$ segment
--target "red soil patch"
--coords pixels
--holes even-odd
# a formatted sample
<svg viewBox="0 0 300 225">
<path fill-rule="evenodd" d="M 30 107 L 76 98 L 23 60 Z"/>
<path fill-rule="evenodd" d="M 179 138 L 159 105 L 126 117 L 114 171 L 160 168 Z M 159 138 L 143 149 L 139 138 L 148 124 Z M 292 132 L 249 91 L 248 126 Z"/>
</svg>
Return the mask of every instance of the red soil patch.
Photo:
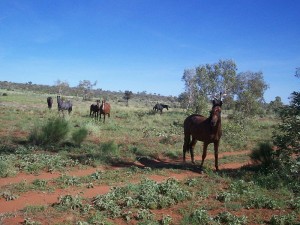
<svg viewBox="0 0 300 225">
<path fill-rule="evenodd" d="M 53 193 L 32 191 L 24 193 L 18 198 L 12 201 L 6 201 L 2 198 L 0 201 L 0 215 L 3 213 L 15 213 L 17 216 L 17 212 L 27 206 L 38 205 L 50 205 L 58 202 L 59 196 L 70 195 L 80 195 L 85 198 L 92 198 L 100 194 L 108 193 L 111 187 L 107 185 L 99 185 L 89 189 L 85 187 L 72 187 L 65 189 L 56 189 Z M 41 179 L 48 180 L 58 178 L 62 174 L 58 172 L 50 173 L 43 172 L 38 175 L 20 173 L 16 177 L 4 178 L 0 178 L 0 187 L 11 184 L 17 183 L 22 181 L 31 182 L 36 179 Z M 168 176 L 150 175 L 149 178 L 158 182 L 162 182 L 170 177 L 174 178 L 178 180 L 183 180 L 189 177 L 202 176 L 198 172 L 187 170 L 183 170 L 179 173 L 170 173 Z M 91 174 L 97 171 L 115 169 L 119 167 L 111 167 L 107 168 L 103 167 L 96 167 L 98 168 L 78 169 L 66 172 L 67 175 L 76 176 L 83 176 Z M 247 162 L 243 163 L 233 163 L 220 165 L 220 169 L 236 169 L 249 163 Z M 2 224 L 18 224 L 24 220 L 19 217 L 2 220 Z M 237 152 L 228 152 L 219 154 L 220 158 L 226 156 L 244 154 L 248 154 L 250 151 L 241 151 Z M 179 219 L 179 215 L 174 211 L 166 209 L 166 212 L 160 211 L 159 215 L 167 214 L 172 216 L 173 220 Z M 164 165 L 168 165 L 168 163 L 174 163 L 175 160 L 165 159 L 163 160 L 156 160 L 151 162 L 153 162 Z M 141 167 L 148 166 L 140 162 L 135 165 Z M 207 155 L 207 159 L 212 159 L 215 157 L 211 154 Z M 178 160 L 177 163 L 182 164 L 182 160 Z M 197 158 L 201 161 L 201 156 Z"/>
</svg>

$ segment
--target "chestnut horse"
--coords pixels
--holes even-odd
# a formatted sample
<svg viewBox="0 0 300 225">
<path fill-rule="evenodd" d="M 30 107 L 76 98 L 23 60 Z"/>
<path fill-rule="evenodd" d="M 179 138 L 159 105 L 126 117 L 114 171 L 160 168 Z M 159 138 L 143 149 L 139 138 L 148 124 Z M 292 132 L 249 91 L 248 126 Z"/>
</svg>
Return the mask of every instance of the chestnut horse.
<svg viewBox="0 0 300 225">
<path fill-rule="evenodd" d="M 222 134 L 221 125 L 221 111 L 222 101 L 216 99 L 212 101 L 213 105 L 209 118 L 207 118 L 201 115 L 195 114 L 189 116 L 185 119 L 184 124 L 184 135 L 183 156 L 183 160 L 185 163 L 185 156 L 187 151 L 190 151 L 191 156 L 191 160 L 193 164 L 195 163 L 194 158 L 194 149 L 197 141 L 203 141 L 203 150 L 201 166 L 202 168 L 207 152 L 207 148 L 210 143 L 214 143 L 214 147 L 215 165 L 216 171 L 218 171 L 218 150 L 220 139 Z M 190 140 L 190 136 L 192 136 L 192 141 Z"/>
<path fill-rule="evenodd" d="M 104 116 L 103 123 L 105 123 L 105 117 L 107 113 L 108 117 L 110 117 L 110 111 L 111 107 L 110 104 L 104 101 L 102 101 L 102 103 L 100 107 L 100 120 L 101 118 L 101 114 L 105 115 Z"/>
</svg>

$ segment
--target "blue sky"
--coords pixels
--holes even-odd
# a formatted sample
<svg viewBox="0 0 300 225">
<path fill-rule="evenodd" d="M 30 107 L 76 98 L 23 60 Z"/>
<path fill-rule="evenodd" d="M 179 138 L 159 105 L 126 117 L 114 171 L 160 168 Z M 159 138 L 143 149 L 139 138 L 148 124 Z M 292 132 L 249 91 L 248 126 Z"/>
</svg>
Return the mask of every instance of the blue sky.
<svg viewBox="0 0 300 225">
<path fill-rule="evenodd" d="M 300 67 L 300 1 L 296 0 L 150 0 L 28 0 L 0 0 L 0 80 L 25 83 L 30 81 L 36 84 L 54 85 L 57 80 L 66 81 L 72 86 L 76 86 L 83 80 L 97 81 L 97 88 L 114 91 L 124 91 L 143 92 L 177 96 L 184 91 L 184 84 L 181 79 L 184 70 L 208 63 L 215 63 L 221 60 L 231 59 L 236 62 L 239 72 L 262 72 L 269 89 L 264 93 L 267 103 L 279 95 L 284 103 L 289 103 L 288 98 L 293 91 L 299 91 L 300 80 L 294 76 L 296 67 Z"/>
</svg>

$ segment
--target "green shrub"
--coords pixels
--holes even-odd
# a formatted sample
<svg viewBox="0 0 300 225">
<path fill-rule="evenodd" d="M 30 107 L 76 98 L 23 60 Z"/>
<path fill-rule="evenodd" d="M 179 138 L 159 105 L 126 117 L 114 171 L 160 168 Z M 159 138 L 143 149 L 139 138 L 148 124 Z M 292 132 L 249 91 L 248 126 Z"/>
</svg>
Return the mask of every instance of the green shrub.
<svg viewBox="0 0 300 225">
<path fill-rule="evenodd" d="M 48 121 L 45 125 L 40 128 L 41 127 L 34 127 L 34 128 L 29 137 L 29 141 L 33 143 L 33 144 L 42 145 L 46 145 L 51 144 L 55 145 L 59 143 L 65 139 L 70 129 L 69 126 L 68 122 L 64 119 L 60 118 L 57 118 L 53 120 L 52 119 Z"/>
<path fill-rule="evenodd" d="M 62 207 L 64 209 L 71 209 L 75 210 L 78 209 L 82 209 L 83 205 L 82 202 L 82 197 L 77 195 L 75 196 L 70 195 L 66 195 L 64 196 L 60 196 L 58 205 Z"/>
<path fill-rule="evenodd" d="M 208 213 L 205 209 L 200 208 L 195 210 L 188 216 L 185 216 L 182 221 L 181 224 L 198 225 L 210 225 L 215 224 L 212 217 L 210 217 Z"/>
<path fill-rule="evenodd" d="M 79 129 L 74 132 L 73 132 L 72 136 L 72 140 L 76 145 L 80 146 L 81 144 L 87 136 L 88 134 L 88 130 L 85 128 L 81 128 Z"/>
<path fill-rule="evenodd" d="M 119 151 L 118 145 L 113 141 L 112 141 L 105 143 L 101 144 L 100 148 L 104 156 L 114 156 L 118 155 Z"/>
<path fill-rule="evenodd" d="M 7 177 L 15 174 L 16 172 L 12 164 L 8 162 L 4 161 L 1 160 L 1 156 L 0 158 L 0 177 Z"/>
<path fill-rule="evenodd" d="M 273 215 L 270 220 L 269 223 L 271 225 L 295 225 L 299 224 L 296 220 L 296 216 L 293 214 L 289 214 L 285 215 Z"/>
<path fill-rule="evenodd" d="M 259 209 L 263 208 L 270 209 L 274 209 L 278 208 L 278 204 L 275 200 L 268 198 L 270 197 L 262 196 L 254 196 L 250 198 L 246 204 L 246 208 L 254 208 Z"/>
<path fill-rule="evenodd" d="M 238 217 L 228 212 L 220 212 L 215 218 L 215 220 L 223 224 L 238 225 L 243 225 L 247 224 L 247 217 L 243 216 L 242 217 Z"/>
<path fill-rule="evenodd" d="M 258 147 L 257 147 L 254 149 L 252 151 L 250 155 L 251 160 L 255 162 L 255 163 L 259 163 L 265 168 L 267 168 L 275 164 L 274 156 L 274 152 L 270 143 L 269 142 L 265 142 L 263 143 L 259 143 Z"/>
</svg>

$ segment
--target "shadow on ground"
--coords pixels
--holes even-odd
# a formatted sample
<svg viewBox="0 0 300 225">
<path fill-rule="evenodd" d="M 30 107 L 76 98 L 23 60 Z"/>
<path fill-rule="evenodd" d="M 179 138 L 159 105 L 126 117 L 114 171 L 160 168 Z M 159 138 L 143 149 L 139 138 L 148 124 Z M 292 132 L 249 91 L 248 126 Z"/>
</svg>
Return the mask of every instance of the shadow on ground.
<svg viewBox="0 0 300 225">
<path fill-rule="evenodd" d="M 140 168 L 145 168 L 145 167 L 153 169 L 169 169 L 188 170 L 197 173 L 203 173 L 201 166 L 187 163 L 184 164 L 180 162 L 174 162 L 164 161 L 148 157 L 144 156 L 142 157 L 137 157 L 136 160 L 138 162 L 126 162 L 120 163 L 120 162 L 113 165 L 114 166 L 121 167 L 125 167 L 136 166 Z"/>
</svg>

